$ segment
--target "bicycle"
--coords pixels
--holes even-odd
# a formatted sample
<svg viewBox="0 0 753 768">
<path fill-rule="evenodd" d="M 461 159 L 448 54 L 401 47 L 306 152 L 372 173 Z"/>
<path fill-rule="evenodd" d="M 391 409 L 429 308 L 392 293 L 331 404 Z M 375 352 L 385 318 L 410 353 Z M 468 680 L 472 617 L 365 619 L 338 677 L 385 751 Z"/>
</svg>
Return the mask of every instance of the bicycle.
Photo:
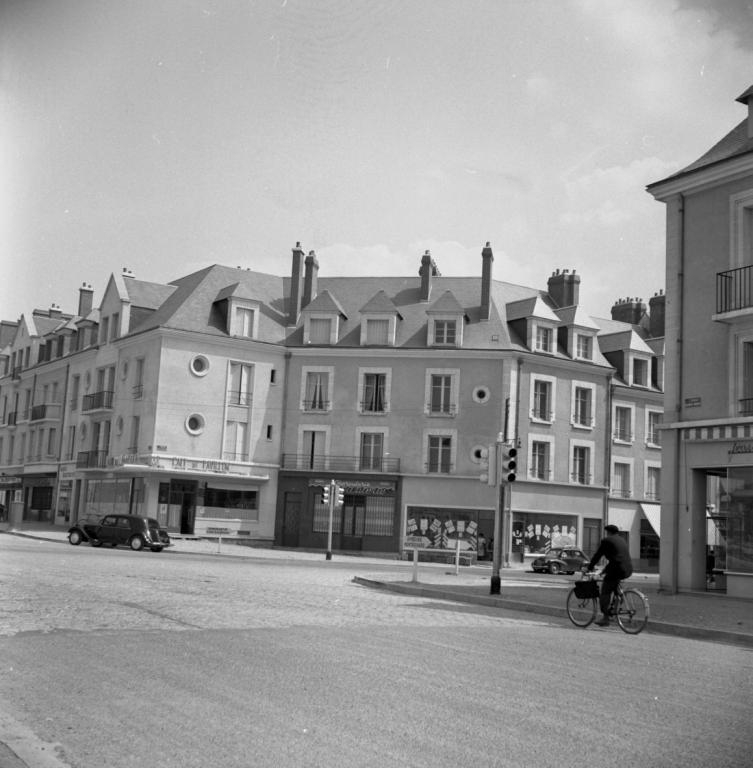
<svg viewBox="0 0 753 768">
<path fill-rule="evenodd" d="M 649 616 L 649 603 L 644 594 L 635 588 L 623 589 L 621 581 L 612 596 L 608 616 L 614 616 L 621 629 L 628 634 L 638 634 L 646 627 Z M 599 606 L 599 579 L 594 573 L 584 573 L 582 579 L 578 581 L 568 595 L 566 604 L 568 617 L 575 626 L 582 628 L 589 626 L 596 618 Z"/>
</svg>

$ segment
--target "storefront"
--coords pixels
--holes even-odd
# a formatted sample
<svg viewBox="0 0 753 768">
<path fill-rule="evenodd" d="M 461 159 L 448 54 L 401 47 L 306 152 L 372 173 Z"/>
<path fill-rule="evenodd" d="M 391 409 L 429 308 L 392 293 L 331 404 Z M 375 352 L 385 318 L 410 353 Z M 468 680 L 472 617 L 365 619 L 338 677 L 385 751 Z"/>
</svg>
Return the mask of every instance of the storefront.
<svg viewBox="0 0 753 768">
<path fill-rule="evenodd" d="M 335 475 L 309 472 L 303 473 L 280 473 L 278 509 L 282 512 L 277 516 L 275 543 L 281 546 L 327 550 L 331 531 L 332 551 L 370 552 L 382 554 L 398 552 L 400 534 L 397 479 Z M 342 490 L 343 503 L 330 505 L 324 502 L 324 489 L 333 479 Z"/>
<path fill-rule="evenodd" d="M 251 543 L 270 543 L 273 535 L 274 508 L 265 495 L 270 476 L 252 473 L 247 465 L 219 461 L 153 454 L 142 456 L 111 457 L 107 470 L 89 470 L 81 473 L 82 489 L 79 517 L 98 517 L 111 513 L 134 514 L 153 517 L 172 534 L 233 538 Z"/>
<path fill-rule="evenodd" d="M 451 559 L 458 553 L 461 557 L 461 562 L 470 562 L 474 560 L 490 560 L 493 549 L 494 511 L 490 509 L 477 509 L 464 507 L 407 505 L 405 538 L 403 546 L 405 552 L 414 549 L 421 550 L 423 560 L 440 556 L 444 559 Z"/>
</svg>

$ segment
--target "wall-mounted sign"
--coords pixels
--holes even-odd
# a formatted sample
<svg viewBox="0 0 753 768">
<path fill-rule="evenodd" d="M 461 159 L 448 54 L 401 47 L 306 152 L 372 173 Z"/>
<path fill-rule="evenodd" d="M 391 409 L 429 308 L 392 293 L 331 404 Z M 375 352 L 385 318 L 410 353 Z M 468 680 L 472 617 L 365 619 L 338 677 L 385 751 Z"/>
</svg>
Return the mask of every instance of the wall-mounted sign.
<svg viewBox="0 0 753 768">
<path fill-rule="evenodd" d="M 728 452 L 729 455 L 740 454 L 746 454 L 753 453 L 753 441 L 749 441 L 747 442 L 735 442 L 731 447 Z"/>
<path fill-rule="evenodd" d="M 684 403 L 685 407 L 698 407 L 702 405 L 702 400 L 700 396 L 696 396 L 694 397 L 688 397 L 684 399 Z"/>
</svg>

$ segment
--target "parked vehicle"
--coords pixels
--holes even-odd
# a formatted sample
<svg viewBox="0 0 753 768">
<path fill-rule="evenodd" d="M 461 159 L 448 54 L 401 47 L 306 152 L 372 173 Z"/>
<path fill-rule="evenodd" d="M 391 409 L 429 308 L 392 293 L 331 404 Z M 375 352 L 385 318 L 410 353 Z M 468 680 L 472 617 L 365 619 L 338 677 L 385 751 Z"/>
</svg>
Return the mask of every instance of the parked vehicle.
<svg viewBox="0 0 753 768">
<path fill-rule="evenodd" d="M 71 545 L 78 545 L 87 541 L 96 547 L 106 544 L 115 547 L 122 544 L 129 546 L 136 551 L 148 547 L 154 552 L 159 552 L 171 544 L 168 532 L 160 526 L 156 519 L 132 515 L 122 515 L 107 515 L 94 522 L 86 522 L 72 526 L 68 531 L 68 539 Z"/>
<path fill-rule="evenodd" d="M 580 570 L 582 566 L 588 564 L 589 560 L 580 549 L 573 547 L 565 547 L 561 548 L 554 548 L 548 552 L 545 556 L 535 559 L 532 563 L 532 570 L 535 572 L 547 572 L 553 574 L 564 572 L 572 574 Z"/>
</svg>

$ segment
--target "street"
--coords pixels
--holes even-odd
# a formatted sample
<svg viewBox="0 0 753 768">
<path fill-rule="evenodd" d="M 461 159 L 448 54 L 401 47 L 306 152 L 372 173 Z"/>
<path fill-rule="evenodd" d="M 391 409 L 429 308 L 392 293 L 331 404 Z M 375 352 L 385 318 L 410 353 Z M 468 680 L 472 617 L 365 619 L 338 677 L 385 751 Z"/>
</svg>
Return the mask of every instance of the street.
<svg viewBox="0 0 753 768">
<path fill-rule="evenodd" d="M 370 767 L 483 765 L 488 766 L 667 766 L 731 768 L 750 764 L 753 655 L 742 648 L 656 635 L 574 629 L 566 620 L 374 591 L 353 584 L 352 577 L 375 572 L 372 564 L 249 559 L 78 547 L 0 535 L 0 739 L 31 768 L 171 767 L 364 766 Z"/>
</svg>

